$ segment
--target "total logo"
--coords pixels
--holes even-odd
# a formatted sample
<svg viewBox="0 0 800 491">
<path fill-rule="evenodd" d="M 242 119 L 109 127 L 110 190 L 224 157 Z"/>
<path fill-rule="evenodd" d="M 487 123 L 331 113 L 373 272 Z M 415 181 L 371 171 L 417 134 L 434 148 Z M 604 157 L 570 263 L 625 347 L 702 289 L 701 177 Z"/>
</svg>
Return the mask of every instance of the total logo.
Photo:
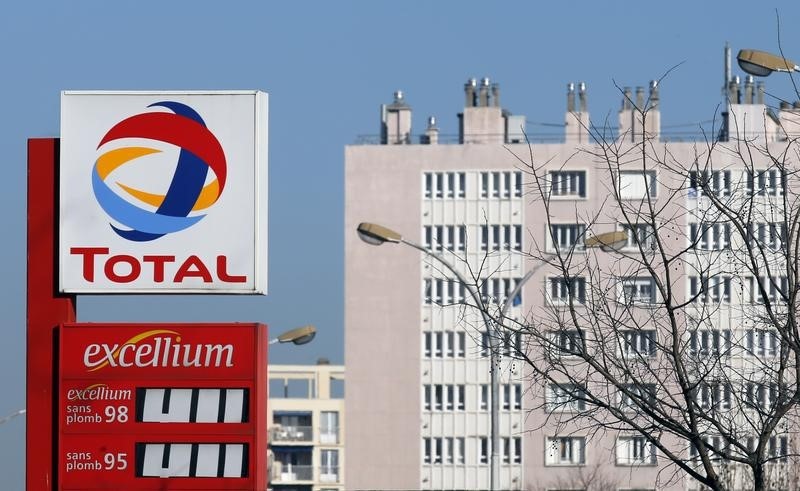
<svg viewBox="0 0 800 491">
<path fill-rule="evenodd" d="M 176 145 L 180 151 L 175 171 L 166 193 L 160 194 L 134 188 L 121 183 L 116 183 L 129 197 L 124 197 L 114 192 L 107 182 L 110 174 L 122 166 L 136 159 L 160 151 L 153 148 L 139 146 L 115 148 L 100 154 L 92 171 L 92 187 L 98 203 L 113 220 L 128 227 L 127 230 L 110 225 L 119 236 L 132 241 L 152 241 L 170 233 L 181 231 L 199 222 L 205 215 L 188 215 L 208 208 L 218 200 L 224 189 L 227 169 L 225 155 L 219 142 L 196 111 L 187 105 L 172 101 L 162 101 L 147 106 L 152 108 L 163 107 L 172 112 L 147 112 L 128 117 L 115 125 L 102 137 L 97 150 L 114 141 L 127 138 L 139 138 L 159 141 Z M 131 198 L 156 210 L 146 209 L 131 202 Z M 215 179 L 206 184 L 209 169 L 214 173 Z"/>
<path fill-rule="evenodd" d="M 91 172 L 92 189 L 97 203 L 114 223 L 108 224 L 117 235 L 131 242 L 149 242 L 194 226 L 206 216 L 203 212 L 213 206 L 219 199 L 225 188 L 227 173 L 226 157 L 221 144 L 195 109 L 184 103 L 173 101 L 160 101 L 147 106 L 150 110 L 126 118 L 113 125 L 101 139 L 97 147 L 99 154 Z M 113 254 L 108 247 L 70 247 L 70 255 L 82 257 L 83 279 L 90 283 L 94 283 L 97 269 L 112 283 L 132 283 L 144 276 L 155 283 L 182 283 L 190 279 L 198 279 L 204 283 L 212 283 L 215 279 L 225 283 L 246 283 L 247 276 L 229 274 L 226 255 L 218 255 L 214 264 L 209 266 L 195 254 L 181 259 L 173 255 L 150 254 L 137 257 L 129 254 Z M 162 151 L 148 146 L 119 146 L 120 141 L 125 139 L 150 140 L 174 145 L 180 149 L 173 174 L 165 192 L 161 193 L 135 187 L 112 179 L 116 170 L 141 158 Z M 105 261 L 101 268 L 95 261 L 99 259 Z"/>
</svg>

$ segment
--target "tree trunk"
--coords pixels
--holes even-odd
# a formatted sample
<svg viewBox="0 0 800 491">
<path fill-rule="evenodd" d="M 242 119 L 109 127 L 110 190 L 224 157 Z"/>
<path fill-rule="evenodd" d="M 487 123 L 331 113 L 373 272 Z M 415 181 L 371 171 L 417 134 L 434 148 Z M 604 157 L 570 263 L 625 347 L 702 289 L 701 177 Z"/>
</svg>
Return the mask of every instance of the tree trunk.
<svg viewBox="0 0 800 491">
<path fill-rule="evenodd" d="M 758 464 L 753 467 L 753 491 L 761 491 L 765 490 L 764 475 L 764 469 L 763 464 Z"/>
</svg>

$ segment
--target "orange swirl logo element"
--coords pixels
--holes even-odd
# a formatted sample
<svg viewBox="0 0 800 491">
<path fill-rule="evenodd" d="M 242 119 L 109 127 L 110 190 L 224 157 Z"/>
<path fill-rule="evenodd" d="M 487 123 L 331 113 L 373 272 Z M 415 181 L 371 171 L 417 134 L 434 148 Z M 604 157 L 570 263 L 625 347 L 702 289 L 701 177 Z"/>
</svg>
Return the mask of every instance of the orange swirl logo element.
<svg viewBox="0 0 800 491">
<path fill-rule="evenodd" d="M 87 346 L 84 352 L 83 361 L 89 372 L 96 371 L 106 367 L 118 368 L 139 367 L 233 367 L 234 346 L 230 344 L 187 344 L 181 343 L 180 333 L 170 330 L 156 329 L 140 333 L 120 344 L 95 343 Z"/>
</svg>

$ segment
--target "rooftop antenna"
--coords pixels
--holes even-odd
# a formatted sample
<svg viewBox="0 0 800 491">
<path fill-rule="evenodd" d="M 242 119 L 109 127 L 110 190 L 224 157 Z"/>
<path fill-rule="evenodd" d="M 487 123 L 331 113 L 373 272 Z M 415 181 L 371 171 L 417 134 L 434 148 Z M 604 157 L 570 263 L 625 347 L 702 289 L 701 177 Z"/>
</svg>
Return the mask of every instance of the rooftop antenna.
<svg viewBox="0 0 800 491">
<path fill-rule="evenodd" d="M 725 78 L 722 90 L 724 97 L 727 103 L 728 96 L 727 98 L 730 83 L 732 79 L 731 68 L 731 49 L 729 44 L 726 40 L 724 51 L 724 69 L 725 71 L 724 76 Z"/>
</svg>

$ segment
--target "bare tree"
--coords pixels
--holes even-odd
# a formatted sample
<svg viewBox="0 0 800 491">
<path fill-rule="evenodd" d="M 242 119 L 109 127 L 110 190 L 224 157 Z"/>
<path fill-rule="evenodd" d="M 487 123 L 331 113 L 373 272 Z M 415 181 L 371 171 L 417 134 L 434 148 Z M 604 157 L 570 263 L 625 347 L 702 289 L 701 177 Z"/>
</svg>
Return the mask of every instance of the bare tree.
<svg viewBox="0 0 800 491">
<path fill-rule="evenodd" d="M 529 155 L 515 155 L 529 175 L 528 197 L 541 205 L 541 219 L 550 236 L 528 248 L 530 264 L 546 264 L 542 305 L 533 305 L 522 319 L 508 317 L 499 305 L 482 300 L 477 307 L 492 320 L 498 338 L 519 335 L 523 341 L 513 354 L 531 373 L 531 386 L 547 415 L 547 425 L 590 435 L 619 434 L 627 449 L 617 447 L 617 458 L 647 465 L 657 455 L 663 458 L 660 478 L 664 483 L 690 477 L 698 488 L 718 490 L 749 489 L 791 489 L 797 484 L 788 470 L 794 461 L 799 397 L 800 343 L 797 318 L 800 265 L 800 146 L 768 115 L 762 115 L 758 128 L 749 128 L 729 114 L 727 142 L 710 138 L 700 143 L 666 143 L 646 131 L 650 104 L 635 108 L 639 131 L 612 139 L 592 127 L 595 144 L 582 147 L 567 162 L 554 162 L 531 145 Z M 558 195 L 576 160 L 590 162 L 595 191 L 607 196 L 600 204 L 566 201 Z M 623 247 L 584 248 L 587 239 L 612 230 L 627 234 Z M 481 290 L 493 271 L 471 270 L 475 290 Z M 575 226 L 564 233 L 565 222 Z"/>
</svg>

